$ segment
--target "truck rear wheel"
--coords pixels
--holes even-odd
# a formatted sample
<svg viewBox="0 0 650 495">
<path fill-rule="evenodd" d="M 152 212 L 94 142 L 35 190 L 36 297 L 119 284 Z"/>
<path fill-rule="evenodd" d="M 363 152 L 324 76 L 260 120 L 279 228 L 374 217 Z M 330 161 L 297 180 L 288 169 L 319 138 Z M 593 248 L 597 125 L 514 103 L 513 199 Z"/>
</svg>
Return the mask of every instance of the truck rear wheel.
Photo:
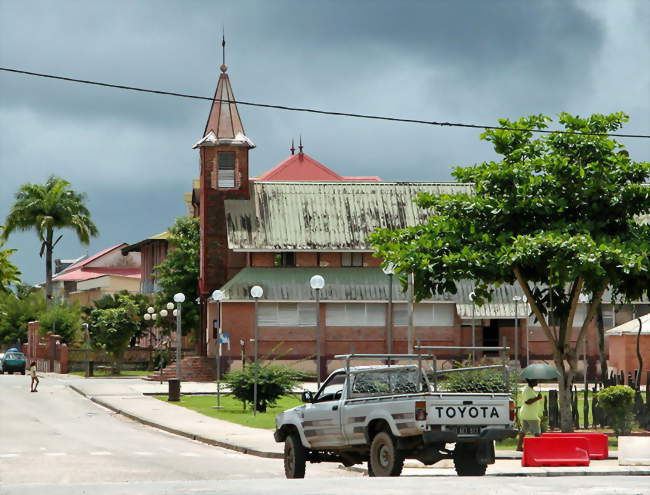
<svg viewBox="0 0 650 495">
<path fill-rule="evenodd" d="M 307 455 L 304 447 L 298 434 L 294 432 L 288 435 L 285 440 L 284 453 L 284 463 L 285 475 L 287 479 L 304 478 L 305 474 L 306 462 Z"/>
<path fill-rule="evenodd" d="M 403 467 L 404 459 L 402 454 L 398 451 L 394 437 L 389 432 L 383 431 L 376 434 L 371 443 L 369 463 L 369 476 L 381 477 L 394 476 L 400 476 Z"/>
<path fill-rule="evenodd" d="M 453 455 L 454 466 L 458 476 L 484 476 L 488 465 L 479 463 L 477 459 L 477 455 L 478 445 L 471 443 L 456 443 Z"/>
</svg>

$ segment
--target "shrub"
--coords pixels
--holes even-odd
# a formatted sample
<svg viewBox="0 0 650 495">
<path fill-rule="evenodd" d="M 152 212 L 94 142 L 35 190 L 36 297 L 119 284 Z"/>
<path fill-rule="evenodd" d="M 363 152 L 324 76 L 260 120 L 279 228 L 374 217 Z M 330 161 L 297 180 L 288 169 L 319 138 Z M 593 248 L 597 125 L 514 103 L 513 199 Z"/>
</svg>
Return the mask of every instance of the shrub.
<svg viewBox="0 0 650 495">
<path fill-rule="evenodd" d="M 257 411 L 265 412 L 268 406 L 273 406 L 281 396 L 289 394 L 298 383 L 307 379 L 310 375 L 304 372 L 298 371 L 285 366 L 251 363 L 242 370 L 234 371 L 226 374 L 224 381 L 228 384 L 234 396 L 243 403 L 245 408 L 246 402 L 253 403 L 255 373 L 257 372 L 258 393 L 257 398 Z"/>
<path fill-rule="evenodd" d="M 623 385 L 617 385 L 604 388 L 598 392 L 596 396 L 599 405 L 605 413 L 612 428 L 617 435 L 625 435 L 630 434 L 634 426 L 634 410 L 635 392 L 631 387 Z"/>
<path fill-rule="evenodd" d="M 509 390 L 506 390 L 504 378 L 503 369 L 483 369 L 482 370 L 458 372 L 442 375 L 444 378 L 442 385 L 444 389 L 450 392 L 467 392 L 490 393 L 504 393 L 508 391 L 514 394 L 517 384 L 517 376 L 514 370 L 510 370 L 509 377 L 510 377 Z M 462 363 L 456 363 L 455 367 L 472 367 L 471 363 L 464 362 Z M 487 365 L 487 362 L 476 363 L 477 366 Z"/>
</svg>

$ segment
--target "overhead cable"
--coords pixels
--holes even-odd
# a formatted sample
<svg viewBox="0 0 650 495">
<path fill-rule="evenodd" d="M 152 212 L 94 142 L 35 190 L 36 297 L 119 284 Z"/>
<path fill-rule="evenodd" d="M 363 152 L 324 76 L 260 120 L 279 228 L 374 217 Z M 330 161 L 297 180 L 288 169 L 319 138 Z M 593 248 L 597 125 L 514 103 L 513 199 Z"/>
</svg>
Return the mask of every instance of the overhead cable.
<svg viewBox="0 0 650 495">
<path fill-rule="evenodd" d="M 566 134 L 592 136 L 632 138 L 650 138 L 650 135 L 637 134 L 585 132 L 531 128 L 521 128 L 453 122 L 432 121 L 417 119 L 411 119 L 377 115 L 330 111 L 324 110 L 252 102 L 240 100 L 231 100 L 160 90 L 136 87 L 81 79 L 28 71 L 5 67 L 0 67 L 1 71 L 31 76 L 104 87 L 154 94 L 225 103 L 233 103 L 246 106 L 319 114 L 396 122 L 448 127 L 472 128 L 489 130 L 506 130 L 520 132 L 527 132 L 551 134 Z"/>
</svg>

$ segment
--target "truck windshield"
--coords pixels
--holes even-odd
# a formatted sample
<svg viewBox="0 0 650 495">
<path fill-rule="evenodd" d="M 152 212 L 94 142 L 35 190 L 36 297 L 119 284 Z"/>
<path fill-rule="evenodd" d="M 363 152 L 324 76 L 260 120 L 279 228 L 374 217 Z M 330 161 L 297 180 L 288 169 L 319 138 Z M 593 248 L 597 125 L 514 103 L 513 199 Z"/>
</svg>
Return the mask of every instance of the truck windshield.
<svg viewBox="0 0 650 495">
<path fill-rule="evenodd" d="M 378 370 L 370 370 L 356 373 L 353 377 L 353 381 L 351 389 L 352 396 L 385 395 L 392 394 L 415 393 L 422 391 L 429 392 L 428 385 L 424 376 L 420 374 L 422 386 L 418 391 L 417 382 L 419 373 L 417 368 L 387 368 Z"/>
</svg>

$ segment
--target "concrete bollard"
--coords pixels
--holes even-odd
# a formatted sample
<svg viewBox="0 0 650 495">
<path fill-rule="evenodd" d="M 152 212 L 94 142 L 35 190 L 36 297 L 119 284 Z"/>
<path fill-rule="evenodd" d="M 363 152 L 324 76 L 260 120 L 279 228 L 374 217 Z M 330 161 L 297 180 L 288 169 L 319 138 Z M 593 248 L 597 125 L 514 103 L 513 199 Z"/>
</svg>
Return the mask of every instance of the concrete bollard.
<svg viewBox="0 0 650 495">
<path fill-rule="evenodd" d="M 650 466 L 650 436 L 618 436 L 618 461 L 619 465 L 624 465 L 628 466 L 632 465 L 641 466 Z"/>
</svg>

